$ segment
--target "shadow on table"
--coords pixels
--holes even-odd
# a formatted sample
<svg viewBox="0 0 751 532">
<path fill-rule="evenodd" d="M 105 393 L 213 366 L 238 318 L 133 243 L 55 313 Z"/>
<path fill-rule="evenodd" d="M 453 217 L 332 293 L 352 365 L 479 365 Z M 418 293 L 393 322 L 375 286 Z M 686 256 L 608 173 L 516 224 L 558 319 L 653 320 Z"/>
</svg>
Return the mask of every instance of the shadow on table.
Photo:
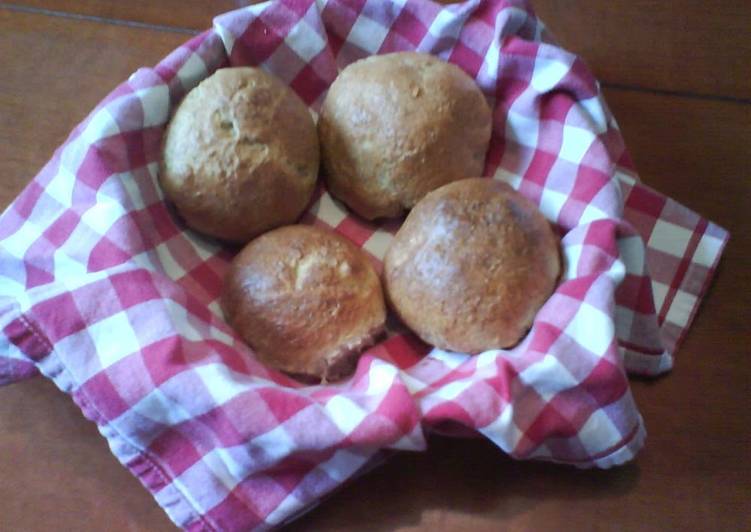
<svg viewBox="0 0 751 532">
<path fill-rule="evenodd" d="M 412 530 L 497 530 L 516 517 L 533 512 L 538 505 L 552 501 L 564 504 L 568 501 L 596 500 L 623 496 L 637 486 L 640 472 L 636 463 L 608 470 L 580 470 L 572 467 L 536 462 L 521 462 L 510 459 L 487 440 L 461 440 L 432 436 L 426 453 L 398 453 L 382 466 L 346 485 L 318 507 L 291 524 L 286 530 L 362 530 L 406 532 Z"/>
</svg>

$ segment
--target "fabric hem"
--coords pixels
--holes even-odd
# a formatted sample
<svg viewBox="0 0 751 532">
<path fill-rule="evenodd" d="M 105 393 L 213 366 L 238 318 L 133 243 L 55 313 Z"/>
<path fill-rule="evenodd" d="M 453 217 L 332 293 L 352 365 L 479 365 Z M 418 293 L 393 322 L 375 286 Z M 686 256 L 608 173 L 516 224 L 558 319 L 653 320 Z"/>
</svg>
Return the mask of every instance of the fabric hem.
<svg viewBox="0 0 751 532">
<path fill-rule="evenodd" d="M 65 365 L 56 355 L 54 348 L 46 337 L 40 333 L 34 323 L 28 315 L 21 313 L 18 317 L 9 321 L 18 323 L 23 331 L 30 334 L 46 348 L 46 354 L 35 358 L 36 366 L 40 373 L 51 381 L 64 393 L 70 396 L 86 418 L 96 424 L 100 434 L 105 437 L 112 452 L 119 462 L 131 472 L 151 494 L 157 504 L 164 510 L 175 525 L 181 528 L 186 528 L 200 522 L 203 530 L 217 531 L 217 529 L 207 521 L 204 516 L 176 486 L 171 478 L 148 453 L 139 449 L 102 417 L 98 411 L 82 394 L 76 393 L 75 381 Z M 8 335 L 8 340 L 12 342 L 13 338 Z"/>
<path fill-rule="evenodd" d="M 550 459 L 540 459 L 540 461 L 545 461 L 558 464 L 571 465 L 579 469 L 611 469 L 611 468 L 624 465 L 634 459 L 638 453 L 644 446 L 647 434 L 644 425 L 643 420 L 640 415 L 638 423 L 626 437 L 613 447 L 592 458 L 580 461 L 576 460 L 569 461 Z"/>
<path fill-rule="evenodd" d="M 666 373 L 673 369 L 674 362 L 674 357 L 670 352 L 664 351 L 658 355 L 642 353 L 631 348 L 622 348 L 622 355 L 625 367 L 627 368 L 629 375 L 656 377 Z"/>
<path fill-rule="evenodd" d="M 717 273 L 718 267 L 730 238 L 730 233 L 721 228 L 723 232 L 723 238 L 712 263 L 704 280 L 702 286 L 696 295 L 696 299 L 689 312 L 686 321 L 674 343 L 674 350 L 677 351 L 685 339 L 690 329 L 707 292 L 713 281 Z M 684 277 L 679 285 L 679 289 L 685 288 L 688 278 Z"/>
</svg>

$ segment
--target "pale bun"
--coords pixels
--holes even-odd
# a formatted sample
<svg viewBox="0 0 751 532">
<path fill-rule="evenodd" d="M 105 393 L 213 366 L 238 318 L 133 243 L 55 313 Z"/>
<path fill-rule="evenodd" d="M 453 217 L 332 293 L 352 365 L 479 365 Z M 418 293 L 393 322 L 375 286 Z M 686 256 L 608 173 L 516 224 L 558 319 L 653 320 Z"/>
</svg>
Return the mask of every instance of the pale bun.
<svg viewBox="0 0 751 532">
<path fill-rule="evenodd" d="M 306 106 L 294 92 L 273 76 L 257 68 L 221 68 L 188 93 L 175 112 L 165 133 L 160 173 L 160 185 L 187 224 L 198 231 L 224 240 L 243 243 L 269 229 L 294 222 L 309 203 L 316 184 L 319 165 L 319 150 L 315 124 Z"/>
<path fill-rule="evenodd" d="M 481 91 L 472 79 L 458 67 L 427 54 L 402 52 L 369 57 L 351 64 L 342 71 L 330 88 L 322 107 L 318 125 L 326 183 L 330 192 L 357 213 L 368 219 L 397 216 L 411 208 L 427 193 L 449 182 L 471 175 L 481 175 L 491 134 L 491 111 Z"/>
</svg>

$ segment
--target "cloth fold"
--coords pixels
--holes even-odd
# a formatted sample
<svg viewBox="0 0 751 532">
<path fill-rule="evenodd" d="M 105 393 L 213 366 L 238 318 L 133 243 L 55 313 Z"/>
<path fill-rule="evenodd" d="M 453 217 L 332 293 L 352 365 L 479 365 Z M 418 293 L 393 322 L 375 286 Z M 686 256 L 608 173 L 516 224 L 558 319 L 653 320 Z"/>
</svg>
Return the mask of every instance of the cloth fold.
<svg viewBox="0 0 751 532">
<path fill-rule="evenodd" d="M 579 58 L 556 46 L 526 1 L 488 0 L 441 7 L 427 0 L 347 1 L 274 0 L 215 18 L 214 27 L 184 44 L 153 68 L 140 69 L 93 110 L 0 218 L 0 384 L 40 373 L 56 382 L 98 426 L 117 458 L 136 475 L 178 526 L 191 530 L 243 530 L 276 526 L 312 504 L 380 457 L 382 450 L 424 450 L 426 431 L 484 435 L 516 459 L 540 459 L 588 467 L 608 467 L 629 461 L 643 444 L 645 430 L 628 385 L 627 372 L 657 376 L 672 367 L 672 355 L 689 327 L 728 238 L 727 232 L 638 181 L 619 131 L 596 82 Z M 516 348 L 471 356 L 432 349 L 398 328 L 363 355 L 352 378 L 337 384 L 305 386 L 260 364 L 223 319 L 217 301 L 232 251 L 185 228 L 165 201 L 156 181 L 161 137 L 171 111 L 189 90 L 219 67 L 257 65 L 282 78 L 315 112 L 339 69 L 364 55 L 418 49 L 457 64 L 476 80 L 494 109 L 494 126 L 485 174 L 506 181 L 535 202 L 561 235 L 565 272 L 558 289 L 538 314 L 529 335 Z M 380 260 L 396 228 L 395 223 L 373 224 L 354 217 L 321 187 L 303 222 L 329 227 Z"/>
</svg>

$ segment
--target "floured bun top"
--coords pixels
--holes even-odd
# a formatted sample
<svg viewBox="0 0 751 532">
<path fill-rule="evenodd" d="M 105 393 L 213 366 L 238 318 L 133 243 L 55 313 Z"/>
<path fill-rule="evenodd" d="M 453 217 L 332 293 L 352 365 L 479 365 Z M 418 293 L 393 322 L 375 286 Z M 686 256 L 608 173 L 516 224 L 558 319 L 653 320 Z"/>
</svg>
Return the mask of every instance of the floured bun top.
<svg viewBox="0 0 751 532">
<path fill-rule="evenodd" d="M 427 193 L 449 182 L 471 175 L 481 175 L 491 134 L 491 111 L 480 89 L 471 78 L 458 67 L 427 54 L 402 52 L 369 57 L 351 64 L 341 72 L 330 88 L 322 108 L 318 126 L 326 181 L 329 191 L 358 214 L 368 219 L 397 216 L 411 208 Z"/>
<path fill-rule="evenodd" d="M 165 133 L 160 175 L 161 187 L 189 226 L 201 232 L 224 240 L 243 243 L 272 228 L 292 223 L 299 217 L 309 202 L 316 183 L 319 165 L 319 148 L 315 124 L 306 106 L 294 92 L 273 76 L 257 68 L 226 68 L 217 71 L 188 93 L 177 109 Z"/>
</svg>

